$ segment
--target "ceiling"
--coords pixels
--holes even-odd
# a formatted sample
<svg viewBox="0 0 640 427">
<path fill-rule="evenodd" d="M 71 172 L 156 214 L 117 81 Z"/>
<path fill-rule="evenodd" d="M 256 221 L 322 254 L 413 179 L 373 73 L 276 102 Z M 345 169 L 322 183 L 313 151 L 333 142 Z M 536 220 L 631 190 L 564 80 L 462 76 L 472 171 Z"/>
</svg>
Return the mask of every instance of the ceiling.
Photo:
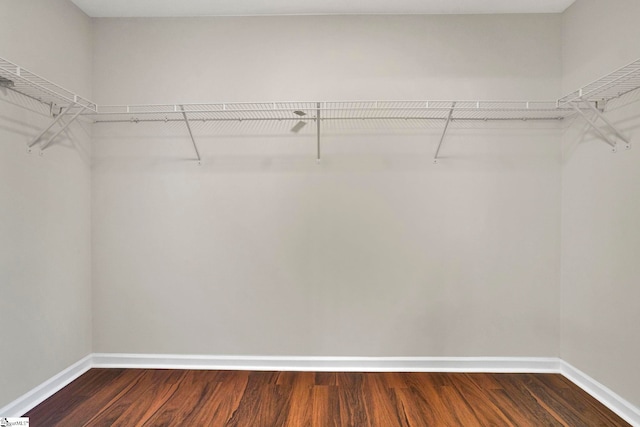
<svg viewBox="0 0 640 427">
<path fill-rule="evenodd" d="M 492 14 L 515 13 L 561 13 L 576 0 L 71 0 L 88 15 L 92 17 L 183 17 L 216 16 L 271 15 L 314 15 L 337 14 Z"/>
</svg>

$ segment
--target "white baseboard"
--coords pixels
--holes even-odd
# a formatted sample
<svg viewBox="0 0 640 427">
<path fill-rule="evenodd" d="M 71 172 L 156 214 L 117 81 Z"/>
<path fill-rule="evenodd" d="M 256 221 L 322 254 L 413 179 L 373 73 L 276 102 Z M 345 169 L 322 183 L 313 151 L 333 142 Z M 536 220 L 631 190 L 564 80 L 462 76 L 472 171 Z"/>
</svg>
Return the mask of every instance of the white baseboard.
<svg viewBox="0 0 640 427">
<path fill-rule="evenodd" d="M 0 416 L 21 416 L 91 368 L 181 369 L 216 370 L 304 371 L 373 372 L 474 372 L 497 373 L 558 373 L 563 375 L 631 424 L 640 427 L 640 409 L 631 404 L 603 385 L 559 358 L 479 357 L 460 357 L 456 358 L 432 357 L 359 357 L 237 356 L 176 355 L 95 353 L 86 357 L 0 410 Z"/>
<path fill-rule="evenodd" d="M 92 355 L 90 354 L 44 382 L 12 402 L 0 409 L 0 416 L 5 417 L 20 417 L 27 412 L 63 388 L 77 378 L 86 372 L 91 368 Z"/>
<path fill-rule="evenodd" d="M 560 373 L 592 396 L 597 400 L 610 409 L 626 421 L 632 425 L 640 427 L 640 409 L 624 399 L 620 396 L 608 388 L 586 374 L 564 361 L 561 361 L 561 366 Z"/>
<path fill-rule="evenodd" d="M 213 370 L 301 371 L 377 372 L 481 372 L 504 373 L 542 373 L 559 372 L 560 360 L 556 358 L 444 358 L 422 357 L 314 357 L 292 356 L 218 356 L 133 354 L 93 354 L 93 366 L 104 368 L 194 369 Z"/>
</svg>

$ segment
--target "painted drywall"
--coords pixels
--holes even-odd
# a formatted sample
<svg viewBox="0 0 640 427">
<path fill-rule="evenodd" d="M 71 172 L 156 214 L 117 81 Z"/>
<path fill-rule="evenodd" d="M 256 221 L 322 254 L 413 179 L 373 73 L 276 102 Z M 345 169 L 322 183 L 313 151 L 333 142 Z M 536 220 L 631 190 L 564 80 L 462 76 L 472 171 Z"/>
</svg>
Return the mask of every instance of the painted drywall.
<svg viewBox="0 0 640 427">
<path fill-rule="evenodd" d="M 561 54 L 559 46 L 561 15 L 482 15 L 478 16 L 350 16 L 154 19 L 95 19 L 95 48 L 94 86 L 96 103 L 115 104 L 233 101 L 393 99 L 508 99 L 555 100 L 560 90 Z"/>
<path fill-rule="evenodd" d="M 42 157 L 37 154 L 27 154 L 26 145 L 49 121 L 48 110 L 7 90 L 0 94 L 0 340 L 2 347 L 0 354 L 0 408 L 82 358 L 91 352 L 90 175 L 89 129 L 87 125 L 75 125 L 46 151 Z M 70 2 L 65 0 L 1 0 L 0 5 L 0 55 L 85 96 L 91 96 L 92 40 L 91 21 Z"/>
<path fill-rule="evenodd" d="M 204 160 L 200 167 L 193 160 L 194 152 L 183 123 L 94 125 L 93 216 L 94 352 L 346 356 L 556 356 L 559 350 L 560 131 L 556 123 L 488 123 L 453 126 L 446 140 L 440 165 L 431 162 L 443 123 L 407 123 L 323 123 L 323 161 L 316 164 L 313 126 L 307 126 L 297 137 L 288 131 L 291 124 L 192 123 Z M 560 16 L 515 16 L 417 17 L 324 17 L 95 20 L 94 93 L 98 103 L 306 100 L 322 99 L 555 98 L 561 88 Z"/>
<path fill-rule="evenodd" d="M 619 394 L 633 404 L 640 408 L 640 320 L 638 279 L 640 275 L 640 228 L 636 225 L 640 212 L 640 168 L 640 94 L 634 93 L 608 105 L 607 117 L 632 139 L 633 149 L 612 154 L 607 146 L 586 127 L 583 120 L 575 120 L 568 129 L 564 138 L 562 226 L 562 324 L 561 357 Z M 577 88 L 640 57 L 640 29 L 636 22 L 640 12 L 640 3 L 632 0 L 599 1 L 595 0 L 579 0 L 565 13 L 563 42 L 565 87 Z"/>
</svg>

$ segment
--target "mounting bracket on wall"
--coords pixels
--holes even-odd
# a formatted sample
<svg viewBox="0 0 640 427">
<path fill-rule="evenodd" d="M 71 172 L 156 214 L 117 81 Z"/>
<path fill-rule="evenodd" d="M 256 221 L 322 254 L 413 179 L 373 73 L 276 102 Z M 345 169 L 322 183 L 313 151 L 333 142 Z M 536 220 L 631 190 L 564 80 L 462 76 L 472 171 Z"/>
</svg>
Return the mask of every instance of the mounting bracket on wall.
<svg viewBox="0 0 640 427">
<path fill-rule="evenodd" d="M 627 150 L 631 149 L 631 144 L 628 138 L 619 131 L 615 125 L 611 123 L 597 107 L 591 102 L 583 98 L 580 102 L 588 106 L 588 107 L 594 114 L 594 118 L 590 118 L 580 107 L 579 102 L 572 102 L 568 104 L 582 117 L 583 117 L 588 124 L 607 144 L 611 146 L 611 151 L 615 153 L 618 151 L 616 139 L 606 133 L 602 130 L 597 122 L 598 119 L 605 123 L 605 127 L 619 139 L 623 141 Z"/>
<path fill-rule="evenodd" d="M 70 105 L 61 110 L 54 118 L 49 125 L 45 128 L 27 144 L 27 150 L 30 154 L 32 152 L 32 148 L 37 142 L 41 140 L 48 131 L 58 123 L 62 123 L 63 121 L 63 117 L 69 113 L 72 108 L 79 107 L 78 110 L 67 122 L 62 124 L 59 130 L 47 139 L 41 146 L 40 151 L 40 155 L 42 155 L 44 150 L 78 118 L 84 111 L 86 107 L 75 104 L 74 105 Z"/>
<path fill-rule="evenodd" d="M 201 165 L 201 157 L 197 146 L 193 135 L 189 120 L 186 114 L 184 107 L 184 105 L 181 105 L 180 108 L 190 137 L 195 151 L 198 163 L 198 165 Z"/>
<path fill-rule="evenodd" d="M 317 154 L 316 158 L 317 162 L 321 162 L 321 128 L 320 124 L 321 120 L 321 104 L 319 101 L 317 104 L 316 123 L 317 149 Z"/>
<path fill-rule="evenodd" d="M 445 137 L 449 126 L 452 120 L 454 109 L 455 111 L 456 101 L 452 102 L 451 108 L 449 111 L 443 131 L 438 145 L 434 156 L 433 163 L 437 164 L 438 162 L 438 157 Z"/>
<path fill-rule="evenodd" d="M 27 144 L 27 151 L 31 154 L 32 148 L 45 134 L 47 132 L 55 125 L 62 120 L 63 116 L 67 114 L 70 110 L 72 106 L 70 105 L 60 111 L 54 118 L 46 128 L 45 128 Z"/>
</svg>

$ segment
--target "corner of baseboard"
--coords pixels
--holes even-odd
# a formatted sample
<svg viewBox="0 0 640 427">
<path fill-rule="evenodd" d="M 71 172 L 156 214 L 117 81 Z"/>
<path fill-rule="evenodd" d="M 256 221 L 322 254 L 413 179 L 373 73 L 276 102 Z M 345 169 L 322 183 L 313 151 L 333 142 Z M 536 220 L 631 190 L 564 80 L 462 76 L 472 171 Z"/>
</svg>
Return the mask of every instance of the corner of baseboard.
<svg viewBox="0 0 640 427">
<path fill-rule="evenodd" d="M 561 368 L 559 372 L 575 384 L 611 410 L 633 426 L 640 426 L 640 409 L 617 394 L 585 373 L 576 368 L 564 360 L 561 360 Z"/>
<path fill-rule="evenodd" d="M 30 410 L 63 388 L 77 378 L 92 368 L 92 362 L 93 354 L 89 354 L 77 362 L 60 372 L 0 409 L 0 416 L 5 417 L 20 417 Z"/>
</svg>

